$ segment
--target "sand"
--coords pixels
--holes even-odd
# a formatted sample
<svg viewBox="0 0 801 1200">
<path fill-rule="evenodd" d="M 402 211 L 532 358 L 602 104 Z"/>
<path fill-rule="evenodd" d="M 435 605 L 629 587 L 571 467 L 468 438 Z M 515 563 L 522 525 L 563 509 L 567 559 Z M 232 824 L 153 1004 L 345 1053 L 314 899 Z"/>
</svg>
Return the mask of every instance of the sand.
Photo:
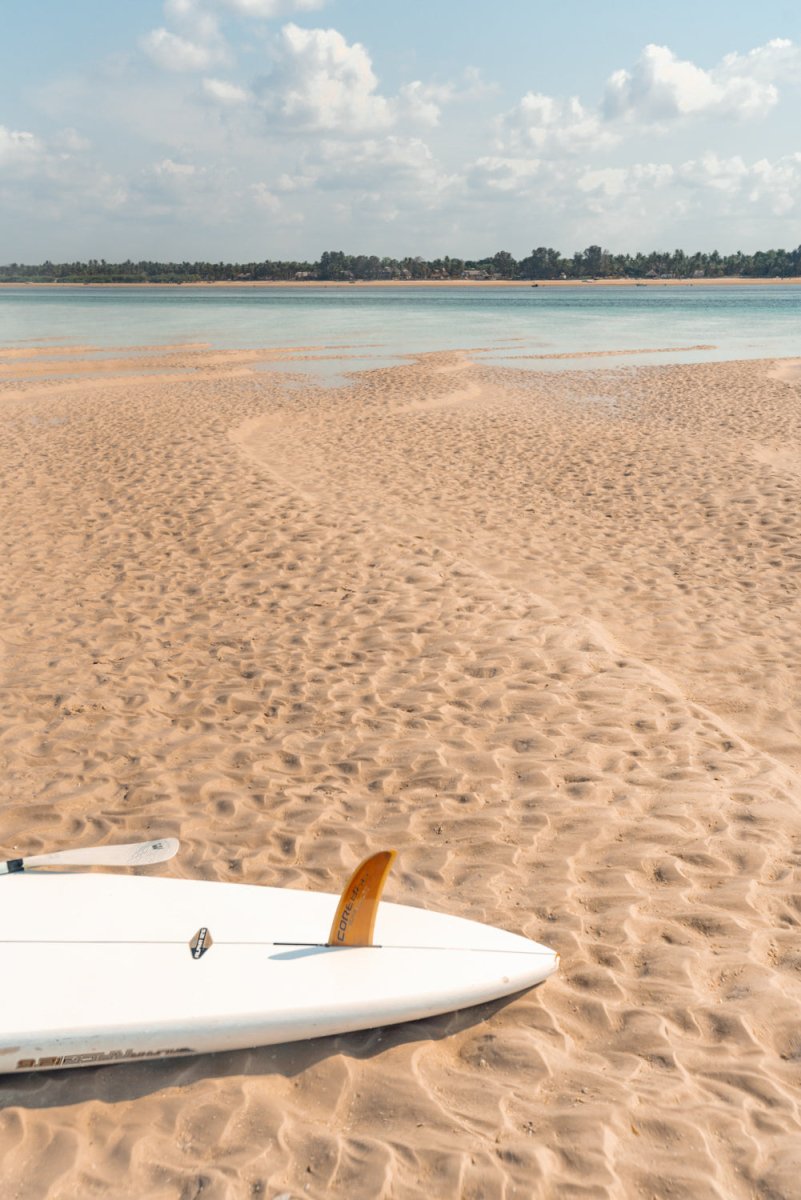
<svg viewBox="0 0 801 1200">
<path fill-rule="evenodd" d="M 185 281 L 181 283 L 132 282 L 114 283 L 94 282 L 90 284 L 62 282 L 0 281 L 0 288 L 64 289 L 88 286 L 109 289 L 134 287 L 138 289 L 159 288 L 255 288 L 324 289 L 379 288 L 475 288 L 586 287 L 736 287 L 800 285 L 800 276 L 771 277 L 747 276 L 723 276 L 694 278 L 682 277 L 637 279 L 633 278 L 586 278 L 533 280 L 527 279 L 462 279 L 310 280 L 254 280 L 246 279 Z"/>
<path fill-rule="evenodd" d="M 389 845 L 400 851 L 386 897 L 499 924 L 550 944 L 562 954 L 561 973 L 527 995 L 421 1023 L 302 1044 L 180 1060 L 0 1079 L 0 1172 L 4 1198 L 386 1197 L 779 1200 L 798 1198 L 801 1166 L 801 740 L 801 374 L 788 363 L 760 362 L 539 372 L 488 367 L 459 353 L 431 354 L 327 388 L 298 374 L 257 371 L 273 354 L 173 348 L 130 355 L 5 354 L 0 379 L 1 562 L 0 849 L 2 856 L 160 835 L 180 836 L 182 853 L 155 873 L 336 891 L 362 854 Z"/>
</svg>

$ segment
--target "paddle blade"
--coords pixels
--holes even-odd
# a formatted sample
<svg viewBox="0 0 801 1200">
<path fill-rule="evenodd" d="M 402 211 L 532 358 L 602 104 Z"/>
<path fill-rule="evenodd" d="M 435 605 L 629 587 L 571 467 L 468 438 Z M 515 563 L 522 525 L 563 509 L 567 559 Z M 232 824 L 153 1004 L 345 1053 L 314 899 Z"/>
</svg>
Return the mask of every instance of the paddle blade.
<svg viewBox="0 0 801 1200">
<path fill-rule="evenodd" d="M 396 851 L 380 851 L 362 862 L 351 877 L 342 893 L 331 928 L 327 946 L 371 946 L 379 902 L 389 872 L 396 856 Z"/>
<path fill-rule="evenodd" d="M 76 848 L 11 860 L 0 864 L 0 875 L 24 870 L 52 866 L 106 866 L 139 867 L 165 861 L 175 855 L 179 847 L 178 839 L 163 838 L 146 842 L 108 846 Z"/>
</svg>

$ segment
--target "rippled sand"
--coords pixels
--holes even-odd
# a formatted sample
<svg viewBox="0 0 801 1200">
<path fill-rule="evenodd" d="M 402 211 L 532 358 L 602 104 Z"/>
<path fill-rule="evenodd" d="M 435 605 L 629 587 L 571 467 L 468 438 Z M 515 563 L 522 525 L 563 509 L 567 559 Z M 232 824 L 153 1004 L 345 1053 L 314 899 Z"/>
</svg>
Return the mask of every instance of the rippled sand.
<svg viewBox="0 0 801 1200">
<path fill-rule="evenodd" d="M 794 1200 L 801 1168 L 801 451 L 800 373 L 766 362 L 545 373 L 487 368 L 456 353 L 434 354 L 327 389 L 290 372 L 303 347 L 287 355 L 287 377 L 256 369 L 275 354 L 173 348 L 102 360 L 89 351 L 3 354 L 0 386 L 3 690 L 0 705 L 0 849 L 4 855 L 165 834 L 182 838 L 181 856 L 157 870 L 174 875 L 336 891 L 362 854 L 389 845 L 400 851 L 387 898 L 488 921 L 542 940 L 562 953 L 562 972 L 526 996 L 425 1022 L 303 1044 L 191 1059 L 0 1079 L 0 1174 L 7 1197 L 394 1197 Z"/>
</svg>

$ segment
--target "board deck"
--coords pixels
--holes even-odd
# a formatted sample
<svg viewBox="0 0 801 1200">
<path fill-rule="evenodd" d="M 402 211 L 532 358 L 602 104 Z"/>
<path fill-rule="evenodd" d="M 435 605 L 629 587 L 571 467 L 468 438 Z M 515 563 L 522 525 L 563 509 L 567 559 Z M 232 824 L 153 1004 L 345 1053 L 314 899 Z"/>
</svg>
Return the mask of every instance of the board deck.
<svg viewBox="0 0 801 1200">
<path fill-rule="evenodd" d="M 18 874 L 1 881 L 0 958 L 4 978 L 16 980 L 16 987 L 5 989 L 0 1019 L 0 1072 L 61 1067 L 249 1047 L 345 1032 L 426 1017 L 514 993 L 539 983 L 556 970 L 558 957 L 552 950 L 518 935 L 458 917 L 390 903 L 379 904 L 373 947 L 323 946 L 339 899 L 336 895 L 246 885 L 107 874 Z"/>
</svg>

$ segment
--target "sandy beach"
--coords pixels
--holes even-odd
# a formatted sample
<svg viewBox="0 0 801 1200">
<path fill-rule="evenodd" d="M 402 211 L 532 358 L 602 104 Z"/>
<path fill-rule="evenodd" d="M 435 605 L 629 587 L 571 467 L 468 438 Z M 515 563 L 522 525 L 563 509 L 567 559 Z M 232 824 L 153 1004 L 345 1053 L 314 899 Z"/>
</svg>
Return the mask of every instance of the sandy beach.
<svg viewBox="0 0 801 1200">
<path fill-rule="evenodd" d="M 0 349 L 1 576 L 0 847 L 3 856 L 162 835 L 181 838 L 181 854 L 154 873 L 337 892 L 362 855 L 389 846 L 400 852 L 386 898 L 498 924 L 551 945 L 563 956 L 560 974 L 524 996 L 416 1024 L 249 1052 L 0 1079 L 0 1172 L 6 1196 L 26 1200 L 282 1197 L 645 1200 L 794 1200 L 801 1162 L 801 372 L 784 361 L 546 371 L 491 367 L 460 352 L 431 353 L 327 387 L 297 370 L 306 351 L 224 351 L 178 346 L 99 356 L 89 347 Z"/>
<path fill-rule="evenodd" d="M 310 289 L 394 288 L 405 289 L 423 289 L 462 288 L 475 290 L 512 288 L 637 287 L 723 287 L 800 285 L 801 277 L 795 276 L 774 277 L 762 276 L 724 276 L 691 278 L 616 278 L 514 279 L 428 279 L 338 280 L 204 280 L 195 282 L 167 283 L 138 282 L 134 283 L 74 283 L 18 281 L 0 281 L 0 288 L 60 289 L 86 286 L 107 289 L 131 288 L 140 289 L 178 288 L 199 289 L 213 288 L 294 289 L 300 292 Z"/>
</svg>

